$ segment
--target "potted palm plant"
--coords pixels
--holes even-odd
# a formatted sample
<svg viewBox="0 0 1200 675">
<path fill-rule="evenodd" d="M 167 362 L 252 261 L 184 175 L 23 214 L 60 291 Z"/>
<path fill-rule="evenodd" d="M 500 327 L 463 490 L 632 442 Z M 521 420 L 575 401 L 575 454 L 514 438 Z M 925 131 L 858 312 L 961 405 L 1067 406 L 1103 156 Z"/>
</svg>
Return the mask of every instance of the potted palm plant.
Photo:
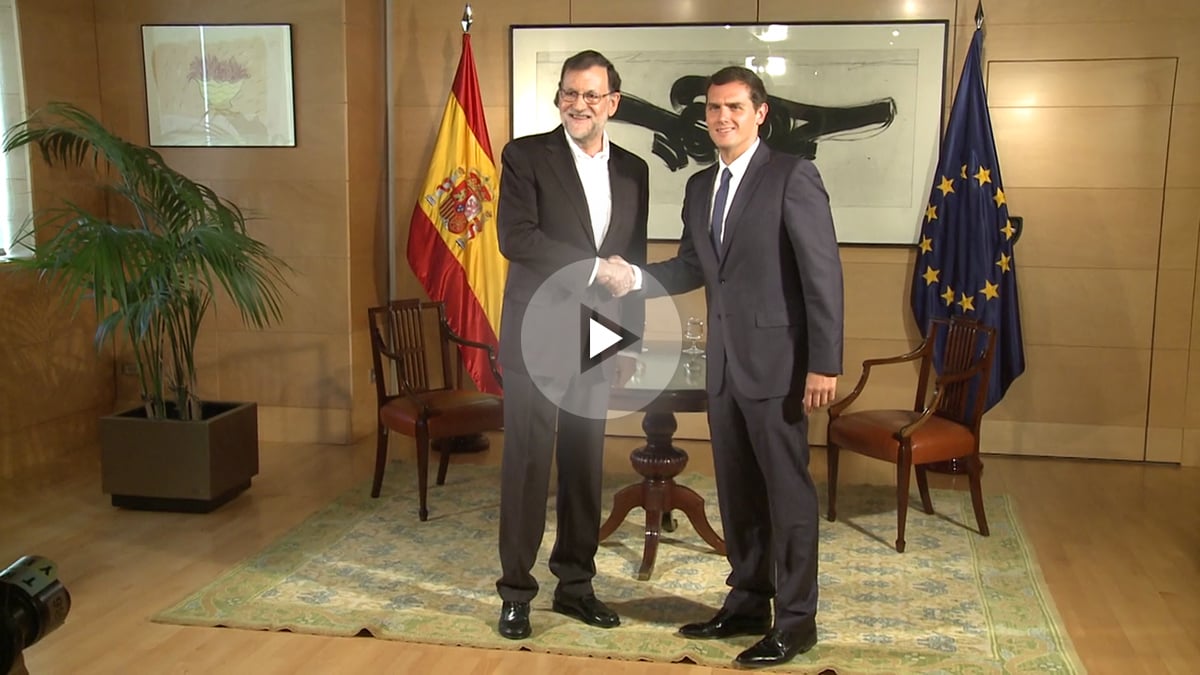
<svg viewBox="0 0 1200 675">
<path fill-rule="evenodd" d="M 4 152 L 26 145 L 35 146 L 49 165 L 90 169 L 109 196 L 106 213 L 93 213 L 69 200 L 34 215 L 22 234 L 34 256 L 14 262 L 57 284 L 65 301 L 94 305 L 97 318 L 95 345 L 99 349 L 114 340 L 133 355 L 143 405 L 133 410 L 101 419 L 102 487 L 116 506 L 208 512 L 245 490 L 258 469 L 257 411 L 254 403 L 202 401 L 198 396 L 195 351 L 201 325 L 219 290 L 248 326 L 262 327 L 280 319 L 286 265 L 246 231 L 245 217 L 237 206 L 169 167 L 158 152 L 117 137 L 87 112 L 69 103 L 51 103 L 5 132 Z"/>
</svg>

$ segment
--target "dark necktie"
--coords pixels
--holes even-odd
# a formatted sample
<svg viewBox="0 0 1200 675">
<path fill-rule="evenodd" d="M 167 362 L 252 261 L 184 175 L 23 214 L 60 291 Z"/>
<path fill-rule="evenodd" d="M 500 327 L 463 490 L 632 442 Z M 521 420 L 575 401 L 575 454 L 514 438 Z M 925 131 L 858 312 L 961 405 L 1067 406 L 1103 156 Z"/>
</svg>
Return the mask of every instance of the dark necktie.
<svg viewBox="0 0 1200 675">
<path fill-rule="evenodd" d="M 720 184 L 716 193 L 710 224 L 710 231 L 715 249 L 720 256 L 722 245 L 722 230 L 730 183 L 732 176 L 730 169 L 726 168 L 722 171 Z"/>
</svg>

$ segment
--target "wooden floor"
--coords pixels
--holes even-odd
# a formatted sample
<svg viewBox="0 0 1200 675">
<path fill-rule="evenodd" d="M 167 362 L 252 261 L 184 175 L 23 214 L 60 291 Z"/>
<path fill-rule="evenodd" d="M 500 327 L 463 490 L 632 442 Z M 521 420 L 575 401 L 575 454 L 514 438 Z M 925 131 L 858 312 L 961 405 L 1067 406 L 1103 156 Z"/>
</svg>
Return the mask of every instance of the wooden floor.
<svg viewBox="0 0 1200 675">
<path fill-rule="evenodd" d="M 41 554 L 55 561 L 74 601 L 66 624 L 24 652 L 32 675 L 91 673 L 406 673 L 458 675 L 492 673 L 575 675 L 639 673 L 707 674 L 727 671 L 699 666 L 609 661 L 530 653 L 435 647 L 365 638 L 326 638 L 294 634 L 160 625 L 146 618 L 207 582 L 244 557 L 252 555 L 341 492 L 369 477 L 372 445 L 365 442 L 355 446 L 263 445 L 261 472 L 250 491 L 211 515 L 141 513 L 111 508 L 99 488 L 97 462 L 84 460 L 0 483 L 0 565 L 5 566 L 22 554 Z M 1086 667 L 1093 673 L 1200 673 L 1200 470 L 1162 466 L 1019 458 L 988 457 L 984 477 L 985 491 L 1012 495 L 1063 620 Z M 851 456 L 843 460 L 843 482 L 891 483 L 891 466 Z M 630 439 L 609 439 L 609 468 L 626 468 Z M 692 455 L 692 470 L 712 473 L 706 443 L 682 444 Z M 500 453 L 494 450 L 460 460 L 495 464 Z M 822 451 L 814 450 L 813 474 L 824 480 Z M 944 476 L 935 486 L 949 487 L 956 479 Z"/>
</svg>

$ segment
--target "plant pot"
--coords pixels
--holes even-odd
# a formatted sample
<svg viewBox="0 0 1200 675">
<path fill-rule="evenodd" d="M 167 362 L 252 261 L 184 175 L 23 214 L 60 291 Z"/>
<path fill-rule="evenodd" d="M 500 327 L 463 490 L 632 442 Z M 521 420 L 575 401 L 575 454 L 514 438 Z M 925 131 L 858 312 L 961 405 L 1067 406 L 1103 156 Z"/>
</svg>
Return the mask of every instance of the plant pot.
<svg viewBox="0 0 1200 675">
<path fill-rule="evenodd" d="M 133 509 L 201 513 L 209 512 L 234 498 L 250 486 L 252 477 L 259 472 L 256 403 L 203 402 L 203 420 L 148 419 L 142 407 L 100 419 L 102 490 L 111 496 L 113 506 Z"/>
</svg>

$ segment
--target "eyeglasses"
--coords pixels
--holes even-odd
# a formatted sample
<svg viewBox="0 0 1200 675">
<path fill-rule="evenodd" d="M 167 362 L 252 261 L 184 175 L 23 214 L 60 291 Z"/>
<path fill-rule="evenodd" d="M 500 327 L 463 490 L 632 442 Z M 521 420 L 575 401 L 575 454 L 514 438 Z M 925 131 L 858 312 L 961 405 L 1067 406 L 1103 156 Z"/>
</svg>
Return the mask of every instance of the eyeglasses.
<svg viewBox="0 0 1200 675">
<path fill-rule="evenodd" d="M 582 93 L 572 90 L 566 90 L 560 89 L 558 93 L 560 102 L 571 104 L 575 103 L 581 96 L 587 105 L 596 105 L 609 96 L 618 92 L 611 92 L 601 93 L 590 91 Z"/>
</svg>

